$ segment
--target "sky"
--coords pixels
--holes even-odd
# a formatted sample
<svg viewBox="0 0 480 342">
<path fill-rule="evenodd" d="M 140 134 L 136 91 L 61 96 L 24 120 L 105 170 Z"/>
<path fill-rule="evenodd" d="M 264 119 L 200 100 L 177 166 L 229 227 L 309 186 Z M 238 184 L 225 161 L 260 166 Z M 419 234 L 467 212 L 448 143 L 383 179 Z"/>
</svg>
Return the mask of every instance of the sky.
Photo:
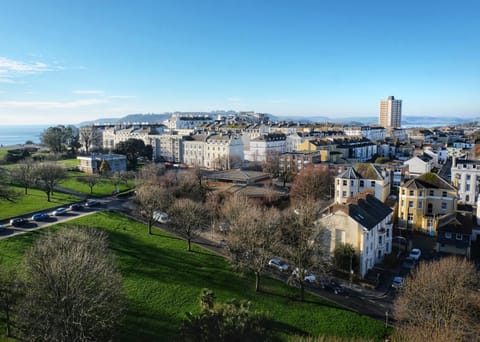
<svg viewBox="0 0 480 342">
<path fill-rule="evenodd" d="M 403 100 L 403 115 L 461 116 L 466 118 L 480 115 L 480 0 L 437 1 L 303 0 L 120 0 L 45 1 L 2 0 L 0 14 L 0 125 L 31 124 L 73 124 L 97 118 L 120 117 L 130 113 L 158 113 L 179 111 L 250 110 L 288 117 L 303 116 L 353 117 L 378 115 L 379 100 L 391 95 Z"/>
</svg>

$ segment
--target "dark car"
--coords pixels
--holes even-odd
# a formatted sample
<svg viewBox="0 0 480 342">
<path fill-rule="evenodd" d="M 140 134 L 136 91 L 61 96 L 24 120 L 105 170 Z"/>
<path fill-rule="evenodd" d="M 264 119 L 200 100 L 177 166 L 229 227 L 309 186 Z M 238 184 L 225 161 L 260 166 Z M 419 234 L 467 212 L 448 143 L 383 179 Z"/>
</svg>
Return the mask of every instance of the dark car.
<svg viewBox="0 0 480 342">
<path fill-rule="evenodd" d="M 406 269 L 407 270 L 412 270 L 416 265 L 416 263 L 414 259 L 409 257 L 407 257 L 402 264 L 402 268 Z"/>
<path fill-rule="evenodd" d="M 336 281 L 332 279 L 328 280 L 321 280 L 319 283 L 321 288 L 332 292 L 336 294 L 340 294 L 345 292 L 345 290 L 343 286 L 341 285 Z"/>
<path fill-rule="evenodd" d="M 85 207 L 94 207 L 100 205 L 100 202 L 99 202 L 95 200 L 87 200 L 84 204 Z"/>
<path fill-rule="evenodd" d="M 32 215 L 31 219 L 34 221 L 41 221 L 45 220 L 49 218 L 49 215 L 45 213 L 38 213 L 33 215 Z"/>
<path fill-rule="evenodd" d="M 78 211 L 83 209 L 83 206 L 82 205 L 78 203 L 73 203 L 75 204 L 71 204 L 69 207 L 70 210 L 74 211 Z"/>
<path fill-rule="evenodd" d="M 15 227 L 21 226 L 27 223 L 28 221 L 27 219 L 21 218 L 14 218 L 10 220 L 10 224 Z"/>
</svg>

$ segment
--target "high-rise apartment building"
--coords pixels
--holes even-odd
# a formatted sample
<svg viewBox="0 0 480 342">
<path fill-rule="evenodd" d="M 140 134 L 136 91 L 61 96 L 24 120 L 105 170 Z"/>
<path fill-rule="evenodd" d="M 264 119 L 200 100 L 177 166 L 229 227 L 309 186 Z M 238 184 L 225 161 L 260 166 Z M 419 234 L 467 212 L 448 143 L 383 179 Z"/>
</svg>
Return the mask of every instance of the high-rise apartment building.
<svg viewBox="0 0 480 342">
<path fill-rule="evenodd" d="M 401 124 L 402 100 L 395 99 L 394 96 L 390 96 L 385 100 L 381 100 L 380 105 L 379 125 L 388 129 L 391 128 L 400 128 Z"/>
</svg>

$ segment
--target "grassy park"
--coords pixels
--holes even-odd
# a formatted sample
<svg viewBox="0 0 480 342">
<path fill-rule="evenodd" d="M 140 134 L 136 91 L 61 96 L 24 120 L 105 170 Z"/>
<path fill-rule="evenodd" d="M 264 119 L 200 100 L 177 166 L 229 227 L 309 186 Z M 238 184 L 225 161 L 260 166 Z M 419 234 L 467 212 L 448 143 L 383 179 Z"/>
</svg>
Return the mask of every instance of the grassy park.
<svg viewBox="0 0 480 342">
<path fill-rule="evenodd" d="M 224 258 L 198 246 L 194 246 L 193 252 L 186 252 L 186 242 L 176 237 L 154 229 L 154 235 L 149 235 L 146 226 L 115 213 L 102 212 L 69 222 L 67 226 L 78 225 L 86 227 L 97 227 L 108 231 L 112 250 L 116 256 L 123 278 L 123 285 L 128 301 L 128 312 L 119 332 L 122 341 L 170 341 L 174 339 L 178 331 L 179 326 L 187 311 L 199 312 L 198 298 L 202 288 L 213 289 L 220 303 L 233 298 L 250 300 L 253 305 L 253 310 L 265 313 L 270 319 L 271 324 L 269 328 L 275 340 L 284 340 L 293 335 L 318 335 L 322 334 L 350 338 L 355 337 L 376 340 L 381 340 L 385 333 L 385 329 L 382 323 L 361 315 L 339 308 L 334 304 L 313 296 L 308 295 L 304 304 L 295 299 L 297 291 L 276 280 L 264 278 L 261 293 L 255 294 L 254 289 L 254 281 L 252 276 L 240 276 L 232 270 Z M 12 266 L 18 268 L 25 252 L 40 234 L 44 234 L 45 230 L 29 233 L 0 241 L 0 266 Z M 47 229 L 59 229 L 64 225 L 57 225 Z"/>
</svg>

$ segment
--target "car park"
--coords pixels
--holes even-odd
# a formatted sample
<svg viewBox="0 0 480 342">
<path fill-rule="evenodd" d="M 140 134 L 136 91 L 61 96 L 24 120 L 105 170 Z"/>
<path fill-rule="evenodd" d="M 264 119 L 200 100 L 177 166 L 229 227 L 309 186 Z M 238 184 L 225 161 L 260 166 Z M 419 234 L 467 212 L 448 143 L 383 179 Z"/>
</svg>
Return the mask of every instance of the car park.
<svg viewBox="0 0 480 342">
<path fill-rule="evenodd" d="M 69 207 L 70 210 L 74 211 L 78 211 L 82 209 L 83 207 L 82 205 L 78 203 L 73 203 L 75 204 L 71 204 Z"/>
<path fill-rule="evenodd" d="M 268 265 L 278 270 L 283 272 L 288 270 L 288 264 L 278 258 L 273 258 L 269 260 Z"/>
<path fill-rule="evenodd" d="M 10 220 L 10 224 L 15 227 L 18 227 L 23 225 L 27 223 L 28 221 L 27 219 L 21 218 L 14 218 Z"/>
<path fill-rule="evenodd" d="M 409 257 L 416 261 L 418 261 L 420 259 L 421 255 L 421 250 L 417 248 L 413 248 L 410 252 Z"/>
<path fill-rule="evenodd" d="M 402 287 L 403 285 L 404 278 L 399 276 L 397 276 L 393 278 L 392 283 L 392 287 L 396 289 L 398 289 Z"/>
<path fill-rule="evenodd" d="M 343 286 L 339 284 L 336 280 L 330 279 L 326 279 L 328 280 L 321 280 L 319 283 L 321 288 L 332 292 L 335 294 L 341 294 L 345 292 L 345 290 Z"/>
<path fill-rule="evenodd" d="M 67 209 L 65 208 L 57 208 L 52 214 L 55 216 L 61 216 L 66 214 Z"/>
<path fill-rule="evenodd" d="M 36 221 L 41 221 L 45 220 L 49 218 L 49 215 L 46 213 L 38 213 L 33 215 L 32 214 L 31 220 Z"/>
</svg>

